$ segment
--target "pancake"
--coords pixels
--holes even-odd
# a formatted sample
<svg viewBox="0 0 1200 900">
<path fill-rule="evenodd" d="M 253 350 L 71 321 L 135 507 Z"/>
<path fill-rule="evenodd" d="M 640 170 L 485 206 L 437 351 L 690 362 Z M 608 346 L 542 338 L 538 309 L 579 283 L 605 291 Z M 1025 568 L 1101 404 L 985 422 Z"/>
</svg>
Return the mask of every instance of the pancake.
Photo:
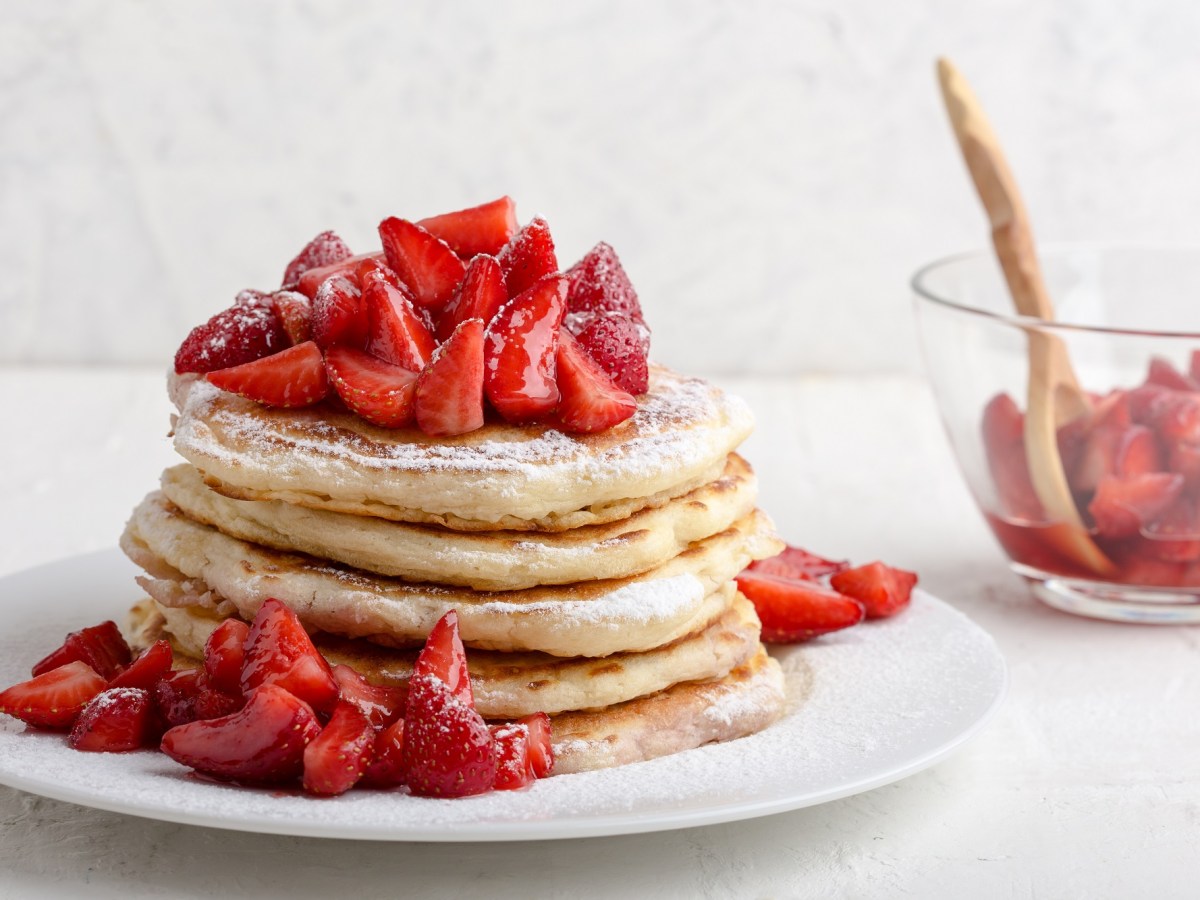
<svg viewBox="0 0 1200 900">
<path fill-rule="evenodd" d="M 650 650 L 697 631 L 722 613 L 732 601 L 732 578 L 752 561 L 778 553 L 782 546 L 765 514 L 756 510 L 718 534 L 695 543 L 668 562 L 648 572 L 630 578 L 500 592 L 479 592 L 459 587 L 412 583 L 366 574 L 311 557 L 263 548 L 193 521 L 156 491 L 137 506 L 120 542 L 127 555 L 151 574 L 140 582 L 155 599 L 172 606 L 196 604 L 235 610 L 242 618 L 251 619 L 263 601 L 274 596 L 293 609 L 308 629 L 401 646 L 423 641 L 442 614 L 456 608 L 464 644 L 505 652 L 538 651 L 557 656 L 605 656 L 620 652 Z"/>
<path fill-rule="evenodd" d="M 209 525 L 230 536 L 279 550 L 300 552 L 367 571 L 411 581 L 434 582 L 483 590 L 509 590 L 633 576 L 665 563 L 693 543 L 722 531 L 752 511 L 757 493 L 753 472 L 740 456 L 730 454 L 721 477 L 655 509 L 644 509 L 621 521 L 558 532 L 466 532 L 306 508 L 283 502 L 233 500 L 209 489 L 194 466 L 182 465 L 166 470 L 162 477 L 162 493 L 191 519 Z"/>
<path fill-rule="evenodd" d="M 220 492 L 239 499 L 279 500 L 301 506 L 467 530 L 562 530 L 622 520 L 640 509 L 657 507 L 719 477 L 727 457 L 752 430 L 753 418 L 745 403 L 702 381 L 653 366 L 648 393 L 640 397 L 634 417 L 597 435 L 569 435 L 545 426 L 512 426 L 494 420 L 467 435 L 434 439 L 414 429 L 383 429 L 326 405 L 305 409 L 272 409 L 218 389 L 194 375 L 170 376 L 171 397 L 179 411 L 173 431 L 176 451 L 203 472 L 207 483 Z"/>
<path fill-rule="evenodd" d="M 487 718 L 513 719 L 542 710 L 552 715 L 564 711 L 607 707 L 663 690 L 679 682 L 718 679 L 753 656 L 758 646 L 759 623 L 752 604 L 739 594 L 730 607 L 708 627 L 655 650 L 634 654 L 617 654 L 601 659 L 584 658 L 566 659 L 533 653 L 508 654 L 470 649 L 468 659 L 477 710 Z M 224 618 L 205 609 L 164 607 L 149 599 L 135 606 L 130 615 L 134 644 L 140 648 L 167 636 L 176 652 L 179 665 L 199 666 L 208 637 Z M 373 683 L 406 686 L 417 651 L 385 648 L 363 641 L 317 634 L 312 637 L 320 652 L 333 664 L 347 664 Z"/>
</svg>

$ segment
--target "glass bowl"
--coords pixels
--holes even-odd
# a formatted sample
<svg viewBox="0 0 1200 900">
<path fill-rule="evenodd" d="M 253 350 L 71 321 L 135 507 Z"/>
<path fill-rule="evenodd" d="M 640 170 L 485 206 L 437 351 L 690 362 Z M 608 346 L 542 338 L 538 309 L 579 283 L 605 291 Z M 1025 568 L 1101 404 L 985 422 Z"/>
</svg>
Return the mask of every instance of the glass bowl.
<svg viewBox="0 0 1200 900">
<path fill-rule="evenodd" d="M 1038 250 L 1058 322 L 1017 316 L 1001 272 L 990 250 L 954 256 L 923 267 L 912 279 L 919 332 L 930 380 L 955 454 L 976 503 L 1017 571 L 1040 600 L 1062 610 L 1108 620 L 1163 623 L 1200 621 L 1200 246 L 1083 244 L 1048 246 Z M 1030 476 L 1031 467 L 1045 472 L 1047 463 L 1034 457 L 1054 455 L 1023 439 L 1029 380 L 1028 347 L 1033 333 L 1039 341 L 1061 341 L 1086 402 L 1055 419 L 1057 454 L 1079 518 L 1048 515 Z"/>
</svg>

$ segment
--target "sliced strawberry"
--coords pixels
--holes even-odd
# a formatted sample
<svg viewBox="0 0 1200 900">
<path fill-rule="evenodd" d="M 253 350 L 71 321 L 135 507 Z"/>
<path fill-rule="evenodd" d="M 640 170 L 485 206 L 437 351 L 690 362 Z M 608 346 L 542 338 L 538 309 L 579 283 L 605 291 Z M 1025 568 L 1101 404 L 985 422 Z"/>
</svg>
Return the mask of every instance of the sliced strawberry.
<svg viewBox="0 0 1200 900">
<path fill-rule="evenodd" d="M 157 641 L 140 654 L 133 662 L 110 681 L 109 688 L 138 688 L 151 691 L 156 684 L 170 672 L 173 661 L 173 650 L 166 639 Z"/>
<path fill-rule="evenodd" d="M 72 727 L 68 740 L 70 746 L 79 751 L 122 752 L 155 745 L 162 731 L 152 697 L 147 690 L 135 688 L 109 688 L 93 698 L 82 711 Z"/>
<path fill-rule="evenodd" d="M 918 579 L 915 573 L 887 566 L 879 561 L 834 574 L 831 579 L 832 588 L 842 594 L 858 600 L 863 605 L 867 619 L 885 618 L 896 614 L 908 606 L 911 599 L 912 590 Z"/>
<path fill-rule="evenodd" d="M 387 428 L 398 428 L 413 422 L 417 373 L 382 361 L 364 352 L 347 347 L 333 347 L 327 352 L 325 363 L 329 378 L 338 395 L 348 408 L 372 424 Z"/>
<path fill-rule="evenodd" d="M 474 708 L 457 697 L 442 679 L 433 675 L 413 675 L 410 681 L 401 754 L 405 780 L 413 794 L 420 796 L 457 797 L 490 791 L 496 778 L 497 762 L 493 740 L 485 722 Z"/>
<path fill-rule="evenodd" d="M 485 340 L 485 392 L 492 405 L 509 422 L 524 423 L 548 416 L 559 402 L 559 392 L 555 379 L 556 355 L 559 329 L 564 314 L 567 282 L 564 276 L 549 276 L 505 305 L 489 325 Z"/>
<path fill-rule="evenodd" d="M 1200 444 L 1200 394 L 1159 389 L 1157 393 L 1143 400 L 1144 406 L 1142 413 L 1148 425 L 1156 430 L 1161 440 L 1168 446 L 1178 443 Z M 1136 389 L 1135 394 L 1145 389 Z"/>
<path fill-rule="evenodd" d="M 408 690 L 401 686 L 371 684 L 352 668 L 343 664 L 332 666 L 332 673 L 338 685 L 340 700 L 354 704 L 368 719 L 375 728 L 382 728 L 390 724 L 403 714 Z"/>
<path fill-rule="evenodd" d="M 564 328 L 560 330 L 556 364 L 556 381 L 561 395 L 556 416 L 567 431 L 585 433 L 604 431 L 632 417 L 637 410 L 637 401 L 633 396 L 617 387 L 611 378 L 582 348 L 571 334 Z"/>
<path fill-rule="evenodd" d="M 287 334 L 269 297 L 258 292 L 242 292 L 233 306 L 218 313 L 191 331 L 177 351 L 174 362 L 175 371 L 181 374 L 187 372 L 203 373 L 244 364 L 275 353 L 290 345 Z"/>
<path fill-rule="evenodd" d="M 176 726 L 167 731 L 161 742 L 162 751 L 181 764 L 213 777 L 252 783 L 275 783 L 294 779 L 303 772 L 305 747 L 320 734 L 321 727 L 311 707 L 278 685 L 265 683 L 251 691 L 242 710 L 223 717 Z"/>
<path fill-rule="evenodd" d="M 519 231 L 498 251 L 497 258 L 503 273 L 509 297 L 516 297 L 528 290 L 544 277 L 556 273 L 559 269 L 553 240 L 548 225 L 544 219 L 537 217 Z"/>
<path fill-rule="evenodd" d="M 649 373 L 648 358 L 649 330 L 645 325 L 627 317 L 608 314 L 597 314 L 572 318 L 567 325 L 581 345 L 620 388 L 636 396 L 648 391 Z"/>
<path fill-rule="evenodd" d="M 1185 480 L 1185 485 L 1188 490 L 1194 490 L 1200 486 L 1200 445 L 1185 443 L 1177 443 L 1169 448 L 1167 468 L 1171 471 L 1181 474 Z"/>
<path fill-rule="evenodd" d="M 981 427 L 984 445 L 990 452 L 1003 453 L 1009 452 L 1013 444 L 1024 441 L 1024 415 L 1012 397 L 1006 393 L 994 395 L 984 408 Z"/>
<path fill-rule="evenodd" d="M 1107 476 L 1100 480 L 1088 509 L 1095 523 L 1097 533 L 1103 537 L 1117 539 L 1131 537 L 1154 520 L 1177 500 L 1183 486 L 1183 476 L 1171 473 L 1150 473 L 1123 478 Z"/>
<path fill-rule="evenodd" d="M 309 270 L 300 277 L 295 289 L 309 298 L 313 298 L 322 283 L 334 276 L 344 276 L 353 281 L 357 267 L 367 259 L 383 259 L 383 252 L 377 251 L 347 258 L 329 265 Z"/>
<path fill-rule="evenodd" d="M 1170 389 L 1182 391 L 1195 391 L 1200 390 L 1200 383 L 1176 369 L 1169 361 L 1161 357 L 1153 357 L 1150 362 L 1145 383 L 1163 386 Z"/>
<path fill-rule="evenodd" d="M 375 739 L 373 757 L 360 782 L 361 785 L 374 788 L 388 788 L 405 784 L 405 776 L 403 760 L 403 752 L 405 721 L 402 717 L 378 733 Z"/>
<path fill-rule="evenodd" d="M 312 339 L 312 310 L 310 298 L 296 291 L 284 291 L 275 292 L 271 297 L 277 315 L 292 346 L 304 343 Z"/>
<path fill-rule="evenodd" d="M 220 691 L 211 686 L 203 669 L 195 668 L 171 672 L 154 685 L 153 694 L 157 708 L 168 725 L 175 726 L 197 721 L 223 717 L 242 708 L 244 701 L 243 694 Z"/>
<path fill-rule="evenodd" d="M 339 344 L 360 348 L 365 344 L 368 333 L 368 321 L 360 287 L 343 274 L 330 277 L 319 286 L 312 301 L 312 332 L 314 341 L 324 350 Z"/>
<path fill-rule="evenodd" d="M 1078 494 L 1082 494 L 1094 491 L 1101 479 L 1117 474 L 1117 455 L 1125 440 L 1126 434 L 1133 426 L 1126 426 L 1107 424 L 1100 424 L 1093 427 L 1089 433 L 1074 471 L 1067 474 L 1071 489 Z"/>
<path fill-rule="evenodd" d="M 496 254 L 510 239 L 517 230 L 515 203 L 511 198 L 505 196 L 496 200 L 470 208 L 422 219 L 417 224 L 447 244 L 461 257 L 466 259 L 478 254 Z"/>
<path fill-rule="evenodd" d="M 1132 409 L 1128 391 L 1122 390 L 1113 390 L 1103 397 L 1092 397 L 1093 407 L 1091 411 L 1091 418 L 1093 426 L 1111 426 L 1118 429 L 1123 429 L 1134 423 L 1132 416 Z"/>
<path fill-rule="evenodd" d="M 309 341 L 268 357 L 238 366 L 208 373 L 206 379 L 218 388 L 238 394 L 243 397 L 272 407 L 289 408 L 308 406 L 318 402 L 326 396 L 329 386 L 320 348 L 315 342 Z"/>
<path fill-rule="evenodd" d="M 458 617 L 455 610 L 450 610 L 437 622 L 431 631 L 414 665 L 413 676 L 430 676 L 440 679 L 457 699 L 473 709 L 474 703 L 470 677 L 464 649 L 458 630 Z"/>
<path fill-rule="evenodd" d="M 110 679 L 131 662 L 131 652 L 117 625 L 110 620 L 69 634 L 61 646 L 34 665 L 31 674 L 37 676 L 77 660 L 84 662 L 103 678 Z"/>
<path fill-rule="evenodd" d="M 386 362 L 414 371 L 420 371 L 428 362 L 436 347 L 436 341 L 424 322 L 417 314 L 406 291 L 380 279 L 371 282 L 366 288 L 363 299 L 368 325 L 366 349 L 370 354 Z"/>
<path fill-rule="evenodd" d="M 446 340 L 456 327 L 462 322 L 472 318 L 480 318 L 485 324 L 489 324 L 509 298 L 499 265 L 492 256 L 480 255 L 471 260 L 467 267 L 464 278 L 453 298 L 440 315 L 437 325 L 437 336 L 439 340 Z"/>
<path fill-rule="evenodd" d="M 640 322 L 644 319 L 637 295 L 616 253 L 609 244 L 601 242 L 565 273 L 570 282 L 567 306 L 569 313 L 614 313 Z"/>
<path fill-rule="evenodd" d="M 79 659 L 43 672 L 32 679 L 12 686 L 0 693 L 0 712 L 19 719 L 37 728 L 62 729 L 70 727 L 86 704 L 106 687 L 105 679 L 98 674 L 86 663 Z"/>
<path fill-rule="evenodd" d="M 495 745 L 497 769 L 493 786 L 494 790 L 515 790 L 523 788 L 534 782 L 536 778 L 529 752 L 529 732 L 525 726 L 517 723 L 506 723 L 488 726 Z"/>
<path fill-rule="evenodd" d="M 345 793 L 359 781 L 373 758 L 376 733 L 368 718 L 353 703 L 338 701 L 327 724 L 317 737 L 303 751 L 303 786 L 310 793 L 329 796 Z"/>
<path fill-rule="evenodd" d="M 324 231 L 312 239 L 288 265 L 283 276 L 282 285 L 286 287 L 297 283 L 306 272 L 337 263 L 349 258 L 353 255 L 346 243 L 332 231 Z"/>
<path fill-rule="evenodd" d="M 1142 425 L 1130 425 L 1123 433 L 1117 445 L 1114 457 L 1114 473 L 1119 477 L 1123 477 L 1163 471 L 1165 465 L 1162 450 L 1153 431 Z"/>
<path fill-rule="evenodd" d="M 465 266 L 448 244 L 414 223 L 393 217 L 380 222 L 379 231 L 387 263 L 411 290 L 416 304 L 434 310 L 440 310 L 449 302 L 456 288 L 464 276 Z"/>
<path fill-rule="evenodd" d="M 263 603 L 255 617 L 245 642 L 245 658 L 241 676 L 241 688 L 246 694 L 263 685 L 277 685 L 309 704 L 319 712 L 330 712 L 338 698 L 338 687 L 327 662 L 317 650 L 294 612 L 279 600 L 270 598 Z"/>
<path fill-rule="evenodd" d="M 354 271 L 354 279 L 364 292 L 373 282 L 380 281 L 401 289 L 402 283 L 398 276 L 386 263 L 381 256 L 377 257 L 372 256 L 358 262 Z"/>
<path fill-rule="evenodd" d="M 801 580 L 814 580 L 823 576 L 835 574 L 849 568 L 849 563 L 844 560 L 837 561 L 826 559 L 799 547 L 789 545 L 776 556 L 752 562 L 748 568 L 751 571 Z"/>
<path fill-rule="evenodd" d="M 244 647 L 249 635 L 250 628 L 246 623 L 238 619 L 230 618 L 222 622 L 212 633 L 206 641 L 204 653 L 204 666 L 208 681 L 215 689 L 229 693 L 241 693 L 241 675 L 244 663 L 245 653 Z"/>
<path fill-rule="evenodd" d="M 1176 587 L 1188 584 L 1194 584 L 1196 579 L 1188 577 L 1190 573 L 1196 573 L 1196 564 L 1170 562 L 1156 558 L 1143 552 L 1138 552 L 1131 556 L 1126 556 L 1120 559 L 1120 580 L 1126 584 L 1159 587 Z"/>
<path fill-rule="evenodd" d="M 762 641 L 784 643 L 799 642 L 858 624 L 864 618 L 865 610 L 860 602 L 816 583 L 791 579 L 744 570 L 736 579 L 739 589 L 754 605 L 762 624 Z"/>
<path fill-rule="evenodd" d="M 525 726 L 528 735 L 527 746 L 534 773 L 539 778 L 546 777 L 552 772 L 555 760 L 552 745 L 552 731 L 550 717 L 544 712 L 539 712 L 517 719 L 517 724 Z"/>
<path fill-rule="evenodd" d="M 1078 467 L 1084 451 L 1091 425 L 1090 415 L 1084 414 L 1059 426 L 1056 432 L 1056 441 L 1063 470 L 1069 477 Z"/>
<path fill-rule="evenodd" d="M 1145 539 L 1143 546 L 1145 552 L 1158 559 L 1170 562 L 1194 562 L 1200 559 L 1200 509 L 1193 498 L 1182 496 L 1153 522 L 1141 529 Z"/>
<path fill-rule="evenodd" d="M 433 436 L 452 436 L 468 433 L 482 427 L 484 420 L 483 386 L 484 382 L 484 322 L 479 319 L 470 319 L 461 323 L 446 342 L 439 347 L 417 381 L 414 407 L 417 426 L 426 434 Z"/>
</svg>

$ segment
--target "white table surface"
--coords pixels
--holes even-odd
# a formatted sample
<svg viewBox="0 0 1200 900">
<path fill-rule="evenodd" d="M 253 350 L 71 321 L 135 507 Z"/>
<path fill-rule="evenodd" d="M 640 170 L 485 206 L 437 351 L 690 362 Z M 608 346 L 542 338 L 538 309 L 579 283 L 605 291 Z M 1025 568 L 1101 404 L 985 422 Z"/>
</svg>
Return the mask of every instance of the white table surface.
<svg viewBox="0 0 1200 900">
<path fill-rule="evenodd" d="M 744 451 L 760 473 L 764 505 L 787 538 L 821 552 L 861 559 L 880 558 L 919 571 L 924 587 L 957 605 L 993 634 L 1009 660 L 1012 682 L 1008 703 L 986 731 L 949 760 L 900 783 L 823 806 L 742 823 L 630 837 L 488 845 L 375 844 L 255 835 L 169 824 L 95 811 L 0 787 L 0 898 L 85 897 L 523 897 L 1140 897 L 1196 896 L 1200 857 L 1200 629 L 1118 626 L 1081 620 L 1039 606 L 1009 572 L 959 479 L 925 385 L 910 377 L 719 380 L 754 406 L 760 425 Z M 6 423 L 0 434 L 0 575 L 53 559 L 114 545 L 127 513 L 173 457 L 165 437 L 169 408 L 157 369 L 0 368 Z"/>
</svg>

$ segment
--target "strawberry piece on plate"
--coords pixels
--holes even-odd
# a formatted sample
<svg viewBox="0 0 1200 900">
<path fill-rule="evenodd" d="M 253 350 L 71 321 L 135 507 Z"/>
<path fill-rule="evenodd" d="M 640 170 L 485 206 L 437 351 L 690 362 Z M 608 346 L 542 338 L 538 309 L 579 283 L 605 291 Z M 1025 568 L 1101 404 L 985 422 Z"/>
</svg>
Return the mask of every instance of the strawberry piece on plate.
<svg viewBox="0 0 1200 900">
<path fill-rule="evenodd" d="M 1174 473 L 1148 473 L 1124 478 L 1105 476 L 1100 480 L 1088 509 L 1094 521 L 1097 533 L 1104 537 L 1116 539 L 1132 537 L 1170 507 L 1180 495 L 1184 480 L 1182 476 Z"/>
<path fill-rule="evenodd" d="M 472 432 L 484 425 L 484 322 L 480 319 L 468 319 L 458 326 L 447 341 L 438 348 L 416 382 L 414 410 L 416 422 L 421 431 L 432 436 L 452 436 Z"/>
<path fill-rule="evenodd" d="M 360 780 L 373 757 L 376 733 L 371 723 L 358 707 L 346 701 L 338 701 L 324 730 L 305 747 L 303 755 L 303 786 L 310 793 L 329 796 L 345 793 Z"/>
<path fill-rule="evenodd" d="M 65 729 L 70 727 L 86 704 L 106 688 L 106 681 L 86 663 L 79 659 L 40 674 L 30 680 L 12 686 L 0 693 L 0 712 L 19 719 L 34 727 L 49 729 Z"/>
<path fill-rule="evenodd" d="M 168 640 L 162 639 L 157 641 L 141 653 L 136 659 L 109 682 L 109 688 L 138 688 L 146 690 L 153 690 L 154 686 L 171 671 L 173 660 L 173 652 Z"/>
<path fill-rule="evenodd" d="M 373 758 L 360 781 L 360 785 L 375 788 L 388 788 L 403 785 L 405 777 L 403 761 L 403 750 L 405 721 L 401 718 L 379 732 L 375 739 Z"/>
<path fill-rule="evenodd" d="M 246 623 L 238 619 L 230 618 L 222 622 L 212 633 L 206 641 L 204 652 L 204 668 L 209 683 L 218 690 L 228 693 L 239 693 L 241 689 L 241 676 L 245 655 L 245 645 L 250 629 Z"/>
<path fill-rule="evenodd" d="M 338 395 L 348 408 L 367 421 L 380 427 L 397 428 L 410 424 L 413 420 L 417 373 L 383 361 L 359 350 L 338 346 L 327 351 L 325 363 L 330 380 Z"/>
<path fill-rule="evenodd" d="M 329 386 L 321 351 L 315 342 L 309 341 L 268 357 L 238 366 L 208 373 L 205 378 L 217 387 L 268 406 L 283 408 L 303 407 L 317 403 L 327 395 Z"/>
<path fill-rule="evenodd" d="M 529 732 L 525 726 L 517 723 L 506 723 L 488 726 L 496 747 L 497 769 L 493 786 L 494 790 L 515 790 L 523 788 L 534 782 L 536 778 L 529 752 Z"/>
<path fill-rule="evenodd" d="M 509 297 L 516 297 L 528 290 L 544 277 L 559 271 L 553 239 L 546 221 L 538 216 L 518 231 L 497 255 L 505 281 Z"/>
<path fill-rule="evenodd" d="M 832 588 L 842 594 L 856 599 L 863 605 L 867 619 L 885 618 L 896 614 L 908 606 L 913 588 L 919 579 L 915 573 L 887 566 L 879 561 L 834 574 L 831 579 Z"/>
<path fill-rule="evenodd" d="M 568 326 L 581 345 L 620 388 L 636 396 L 648 391 L 649 371 L 648 359 L 649 331 L 645 325 L 625 316 L 609 314 L 598 314 L 590 316 L 573 317 Z"/>
<path fill-rule="evenodd" d="M 748 568 L 751 571 L 801 580 L 814 580 L 827 575 L 832 575 L 850 568 L 846 560 L 837 561 L 826 559 L 804 549 L 788 545 L 779 555 L 752 562 Z"/>
<path fill-rule="evenodd" d="M 367 339 L 368 321 L 360 287 L 344 275 L 334 275 L 324 281 L 317 289 L 312 302 L 311 327 L 314 341 L 323 349 L 338 345 L 347 345 L 361 348 Z"/>
<path fill-rule="evenodd" d="M 414 674 L 410 681 L 401 754 L 405 781 L 413 794 L 420 796 L 455 797 L 482 793 L 491 790 L 496 778 L 497 762 L 493 739 L 487 725 L 475 709 L 455 694 L 441 678 L 428 674 Z"/>
<path fill-rule="evenodd" d="M 552 772 L 554 765 L 554 755 L 552 745 L 551 720 L 545 712 L 539 712 L 517 719 L 517 724 L 525 726 L 528 736 L 528 750 L 535 775 L 540 778 L 548 776 Z"/>
<path fill-rule="evenodd" d="M 1181 372 L 1166 359 L 1159 357 L 1153 357 L 1150 362 L 1145 384 L 1159 385 L 1170 389 L 1182 391 L 1200 391 L 1200 384 L 1191 377 Z"/>
<path fill-rule="evenodd" d="M 564 313 L 567 282 L 564 276 L 549 276 L 505 305 L 489 325 L 485 340 L 485 393 L 493 406 L 509 423 L 524 423 L 548 416 L 559 403 L 559 391 L 555 379 L 556 355 L 559 330 Z"/>
<path fill-rule="evenodd" d="M 417 373 L 426 366 L 437 345 L 432 334 L 416 311 L 406 291 L 380 279 L 371 282 L 366 288 L 363 297 L 368 323 L 366 349 L 368 353 L 384 361 Z"/>
<path fill-rule="evenodd" d="M 471 260 L 467 267 L 464 278 L 453 298 L 437 320 L 437 336 L 439 340 L 446 340 L 456 327 L 462 322 L 472 318 L 480 318 L 485 324 L 489 324 L 509 298 L 498 262 L 492 256 L 480 255 Z"/>
<path fill-rule="evenodd" d="M 517 231 L 517 224 L 514 201 L 507 195 L 496 200 L 470 208 L 426 218 L 415 223 L 443 241 L 460 257 L 467 259 L 478 254 L 497 254 Z"/>
<path fill-rule="evenodd" d="M 257 292 L 242 292 L 233 306 L 218 313 L 191 331 L 178 349 L 174 362 L 176 373 L 204 373 L 247 363 L 280 351 L 290 345 L 288 336 L 270 298 Z"/>
<path fill-rule="evenodd" d="M 643 321 L 643 315 L 636 292 L 613 248 L 602 241 L 565 273 L 570 282 L 567 304 L 568 313 L 609 313 L 624 316 L 639 322 Z"/>
<path fill-rule="evenodd" d="M 860 602 L 814 582 L 790 579 L 751 571 L 743 571 L 736 579 L 739 589 L 754 605 L 762 623 L 762 640 L 777 643 L 799 642 L 858 624 L 864 618 L 865 610 Z"/>
<path fill-rule="evenodd" d="M 599 432 L 611 428 L 633 416 L 637 408 L 637 401 L 632 395 L 618 387 L 609 376 L 582 348 L 569 331 L 564 328 L 560 330 L 556 364 L 556 382 L 560 392 L 557 417 L 566 430 L 581 433 Z"/>
<path fill-rule="evenodd" d="M 221 717 L 237 711 L 245 704 L 243 694 L 220 691 L 211 686 L 203 669 L 194 668 L 170 672 L 154 685 L 153 692 L 157 708 L 168 725 L 174 726 Z"/>
<path fill-rule="evenodd" d="M 99 752 L 124 752 L 155 744 L 161 732 L 160 722 L 150 693 L 146 689 L 130 688 L 110 688 L 93 698 L 82 711 L 73 726 L 68 738 L 69 745 L 76 750 Z"/>
<path fill-rule="evenodd" d="M 305 747 L 320 734 L 321 728 L 316 716 L 309 705 L 276 684 L 264 684 L 251 691 L 243 709 L 223 717 L 176 726 L 167 731 L 161 742 L 161 750 L 176 761 L 197 771 L 217 778 L 254 783 L 275 783 L 294 779 L 303 772 Z"/>
<path fill-rule="evenodd" d="M 351 667 L 343 664 L 332 666 L 332 673 L 338 685 L 340 700 L 354 704 L 368 719 L 374 728 L 382 728 L 392 723 L 403 713 L 407 695 L 407 690 L 403 686 L 381 685 L 370 683 Z"/>
<path fill-rule="evenodd" d="M 457 611 L 449 610 L 434 626 L 414 664 L 412 676 L 430 676 L 441 680 L 455 697 L 466 705 L 473 708 L 473 695 L 465 652 L 459 633 Z"/>
<path fill-rule="evenodd" d="M 447 243 L 412 222 L 394 217 L 380 222 L 379 231 L 387 263 L 410 289 L 416 304 L 432 310 L 440 310 L 448 303 L 464 275 L 465 265 Z"/>
<path fill-rule="evenodd" d="M 295 289 L 309 298 L 315 298 L 315 294 L 321 285 L 330 278 L 336 276 L 345 277 L 353 283 L 357 269 L 365 261 L 371 259 L 384 259 L 381 250 L 376 252 L 356 255 L 328 265 L 312 269 L 306 272 L 300 277 Z"/>
<path fill-rule="evenodd" d="M 306 272 L 340 262 L 353 256 L 352 252 L 342 239 L 332 231 L 324 231 L 312 239 L 288 265 L 283 276 L 282 285 L 285 287 L 296 284 Z"/>
<path fill-rule="evenodd" d="M 69 634 L 62 645 L 33 666 L 31 674 L 37 676 L 74 661 L 83 661 L 103 678 L 110 679 L 131 662 L 131 651 L 117 625 L 110 620 Z"/>
<path fill-rule="evenodd" d="M 329 712 L 338 700 L 338 687 L 327 662 L 317 650 L 294 611 L 275 598 L 269 598 L 259 608 L 246 639 L 245 655 L 240 684 L 244 694 L 264 685 L 276 685 L 291 693 L 320 712 Z"/>
<path fill-rule="evenodd" d="M 290 342 L 293 346 L 312 340 L 312 311 L 310 298 L 296 291 L 281 290 L 272 295 L 275 311 Z"/>
</svg>

